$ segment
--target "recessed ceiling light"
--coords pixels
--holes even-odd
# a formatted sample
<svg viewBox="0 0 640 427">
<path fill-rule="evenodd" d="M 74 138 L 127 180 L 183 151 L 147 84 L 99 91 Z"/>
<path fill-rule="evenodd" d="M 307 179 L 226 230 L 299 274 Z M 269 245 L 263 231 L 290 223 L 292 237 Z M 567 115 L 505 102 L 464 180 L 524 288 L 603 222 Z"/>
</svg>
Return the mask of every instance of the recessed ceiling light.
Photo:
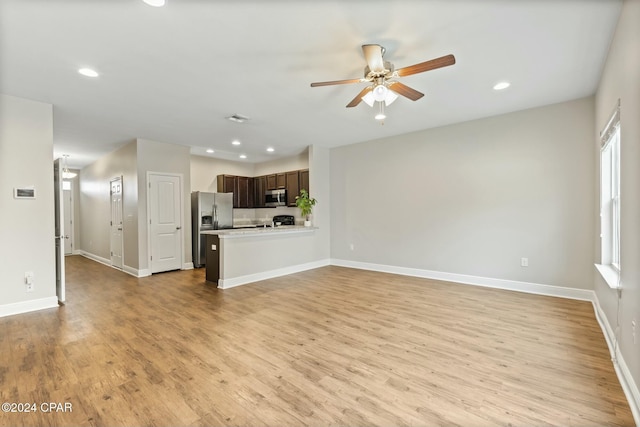
<svg viewBox="0 0 640 427">
<path fill-rule="evenodd" d="M 214 150 L 212 149 L 207 149 L 206 152 L 209 153 L 214 153 Z"/>
<path fill-rule="evenodd" d="M 275 151 L 273 147 L 269 147 L 265 150 L 268 152 L 273 152 Z"/>
<path fill-rule="evenodd" d="M 493 88 L 495 90 L 503 90 L 509 87 L 510 85 L 510 83 L 505 81 L 504 82 L 500 82 L 494 85 Z"/>
<path fill-rule="evenodd" d="M 234 140 L 233 142 L 232 140 L 232 145 L 239 146 L 237 145 L 241 145 L 241 142 L 238 140 Z"/>
<path fill-rule="evenodd" d="M 239 157 L 242 159 L 246 159 L 248 157 L 244 154 L 241 154 Z"/>
<path fill-rule="evenodd" d="M 143 0 L 145 3 L 151 6 L 157 7 L 161 7 L 165 5 L 166 1 L 164 0 Z"/>
<path fill-rule="evenodd" d="M 78 73 L 81 73 L 79 74 L 89 77 L 98 77 L 99 75 L 95 70 L 88 68 L 82 68 L 78 70 Z"/>
</svg>

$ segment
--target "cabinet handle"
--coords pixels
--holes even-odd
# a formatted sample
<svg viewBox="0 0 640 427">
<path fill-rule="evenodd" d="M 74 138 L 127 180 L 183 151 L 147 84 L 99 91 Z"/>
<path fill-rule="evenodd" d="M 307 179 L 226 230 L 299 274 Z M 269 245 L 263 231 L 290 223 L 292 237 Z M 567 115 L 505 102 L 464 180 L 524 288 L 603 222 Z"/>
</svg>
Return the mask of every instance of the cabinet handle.
<svg viewBox="0 0 640 427">
<path fill-rule="evenodd" d="M 180 230 L 181 228 L 182 227 L 178 226 L 177 225 L 176 230 Z"/>
</svg>

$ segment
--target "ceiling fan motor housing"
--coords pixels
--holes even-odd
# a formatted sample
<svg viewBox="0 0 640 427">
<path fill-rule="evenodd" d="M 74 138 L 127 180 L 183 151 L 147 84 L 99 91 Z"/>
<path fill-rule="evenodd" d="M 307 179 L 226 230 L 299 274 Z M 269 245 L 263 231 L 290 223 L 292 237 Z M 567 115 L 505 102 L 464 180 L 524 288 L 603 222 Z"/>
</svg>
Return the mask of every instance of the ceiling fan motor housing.
<svg viewBox="0 0 640 427">
<path fill-rule="evenodd" d="M 370 67 L 367 65 L 364 69 L 364 78 L 367 80 L 372 81 L 379 77 L 390 78 L 394 72 L 394 68 L 393 64 L 388 61 L 384 61 L 384 70 L 376 72 L 371 71 Z"/>
</svg>

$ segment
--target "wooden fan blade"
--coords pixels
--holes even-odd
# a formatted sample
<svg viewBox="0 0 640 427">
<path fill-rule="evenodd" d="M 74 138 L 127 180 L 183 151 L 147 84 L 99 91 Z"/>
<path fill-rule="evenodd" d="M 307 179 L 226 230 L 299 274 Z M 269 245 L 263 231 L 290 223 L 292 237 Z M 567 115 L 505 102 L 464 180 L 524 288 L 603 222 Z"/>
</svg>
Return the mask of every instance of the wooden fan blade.
<svg viewBox="0 0 640 427">
<path fill-rule="evenodd" d="M 349 108 L 354 107 L 358 105 L 362 100 L 362 97 L 372 90 L 372 86 L 367 86 L 345 107 Z"/>
<path fill-rule="evenodd" d="M 341 80 L 333 81 L 319 82 L 311 83 L 311 87 L 315 87 L 333 85 L 359 83 L 365 80 L 361 79 L 349 79 L 347 80 Z"/>
<path fill-rule="evenodd" d="M 445 56 L 434 59 L 406 67 L 401 68 L 396 70 L 396 74 L 400 77 L 407 76 L 443 67 L 448 66 L 455 64 L 455 56 L 450 54 Z"/>
<path fill-rule="evenodd" d="M 399 82 L 391 82 L 388 88 L 399 94 L 414 101 L 419 99 L 424 96 L 424 94 L 403 84 Z"/>
<path fill-rule="evenodd" d="M 382 72 L 385 68 L 384 69 L 383 53 L 383 49 L 380 45 L 374 44 L 369 44 L 365 45 L 362 45 L 362 47 L 366 62 L 369 67 L 370 71 L 375 72 Z"/>
</svg>

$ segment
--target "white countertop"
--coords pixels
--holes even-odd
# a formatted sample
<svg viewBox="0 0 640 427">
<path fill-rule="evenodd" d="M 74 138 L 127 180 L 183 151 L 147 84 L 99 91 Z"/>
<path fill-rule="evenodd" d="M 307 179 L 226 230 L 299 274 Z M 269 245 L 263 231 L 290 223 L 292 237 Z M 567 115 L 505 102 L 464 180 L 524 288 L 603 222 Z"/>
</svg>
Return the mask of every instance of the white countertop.
<svg viewBox="0 0 640 427">
<path fill-rule="evenodd" d="M 239 228 L 231 229 L 209 230 L 201 231 L 200 234 L 207 235 L 217 235 L 221 238 L 227 238 L 250 237 L 262 236 L 266 237 L 271 235 L 293 234 L 314 232 L 318 227 L 308 227 L 295 225 L 293 226 L 261 227 Z"/>
</svg>

